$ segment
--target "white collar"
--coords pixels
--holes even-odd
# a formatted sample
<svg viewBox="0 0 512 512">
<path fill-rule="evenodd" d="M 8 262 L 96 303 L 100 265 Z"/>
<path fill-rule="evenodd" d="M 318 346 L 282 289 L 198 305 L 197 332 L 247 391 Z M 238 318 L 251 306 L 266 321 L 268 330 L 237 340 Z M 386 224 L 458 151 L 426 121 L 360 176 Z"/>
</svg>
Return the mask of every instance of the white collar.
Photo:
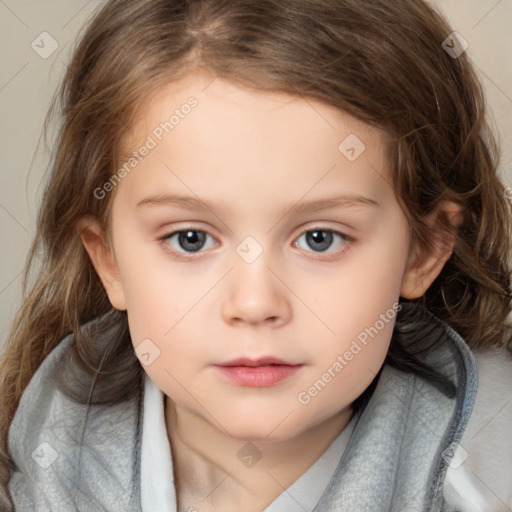
<svg viewBox="0 0 512 512">
<path fill-rule="evenodd" d="M 164 414 L 164 394 L 153 382 L 146 373 L 145 378 L 143 409 L 143 423 L 141 447 L 141 507 L 143 512 L 176 512 L 176 496 L 173 478 L 173 467 Z"/>
<path fill-rule="evenodd" d="M 141 452 L 141 506 L 143 512 L 176 512 L 176 496 L 173 478 L 173 469 L 171 453 L 164 416 L 164 394 L 145 373 L 143 424 Z M 354 416 L 347 426 L 313 465 L 287 489 L 272 502 L 263 512 L 311 512 L 315 507 L 333 475 L 350 437 L 354 423 Z"/>
</svg>

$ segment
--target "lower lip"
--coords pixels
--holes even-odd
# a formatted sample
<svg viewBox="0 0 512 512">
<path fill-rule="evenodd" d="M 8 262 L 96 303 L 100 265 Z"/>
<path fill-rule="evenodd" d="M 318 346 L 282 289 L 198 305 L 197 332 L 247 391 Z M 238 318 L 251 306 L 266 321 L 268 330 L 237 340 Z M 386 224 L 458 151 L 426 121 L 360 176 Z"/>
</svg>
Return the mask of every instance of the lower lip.
<svg viewBox="0 0 512 512">
<path fill-rule="evenodd" d="M 303 365 L 270 365 L 268 366 L 259 366 L 255 367 L 245 366 L 217 366 L 221 373 L 229 379 L 237 384 L 244 386 L 259 387 L 269 387 L 295 374 Z"/>
</svg>

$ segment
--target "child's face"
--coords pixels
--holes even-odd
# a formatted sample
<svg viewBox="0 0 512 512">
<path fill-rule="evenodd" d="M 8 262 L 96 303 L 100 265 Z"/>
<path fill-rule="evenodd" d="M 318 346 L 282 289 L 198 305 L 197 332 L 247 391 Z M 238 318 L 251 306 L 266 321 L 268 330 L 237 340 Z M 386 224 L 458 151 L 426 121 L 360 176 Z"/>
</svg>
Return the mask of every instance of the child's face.
<svg viewBox="0 0 512 512">
<path fill-rule="evenodd" d="M 127 308 L 132 339 L 147 372 L 156 384 L 177 404 L 240 439 L 288 439 L 338 414 L 348 414 L 351 404 L 371 382 L 384 361 L 396 317 L 396 307 L 408 258 L 409 234 L 407 221 L 394 195 L 386 165 L 383 133 L 315 100 L 244 90 L 223 80 L 193 74 L 164 88 L 152 101 L 128 147 L 141 158 L 116 187 L 112 213 L 113 247 L 121 283 L 106 285 L 115 307 Z M 250 385 L 254 376 L 245 381 L 232 381 L 217 365 L 239 358 L 256 359 L 271 356 L 299 366 L 274 383 L 269 370 L 260 369 L 267 385 Z M 370 201 L 299 211 L 292 211 L 314 202 L 344 196 L 362 196 Z M 174 127 L 168 134 L 159 125 L 173 116 Z M 191 202 L 179 204 L 166 200 L 171 196 L 189 197 Z M 193 230 L 187 238 L 186 233 L 163 240 L 166 235 L 181 230 Z M 192 96 L 198 101 L 196 106 L 182 108 Z M 196 206 L 195 200 L 204 201 L 209 207 Z"/>
</svg>

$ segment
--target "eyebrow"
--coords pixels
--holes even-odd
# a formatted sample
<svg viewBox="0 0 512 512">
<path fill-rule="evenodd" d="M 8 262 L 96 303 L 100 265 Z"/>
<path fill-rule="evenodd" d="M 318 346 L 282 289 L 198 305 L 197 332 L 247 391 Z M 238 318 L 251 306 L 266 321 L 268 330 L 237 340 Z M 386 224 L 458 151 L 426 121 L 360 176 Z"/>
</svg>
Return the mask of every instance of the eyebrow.
<svg viewBox="0 0 512 512">
<path fill-rule="evenodd" d="M 380 207 L 380 205 L 375 199 L 354 194 L 346 194 L 333 197 L 296 203 L 288 206 L 284 211 L 290 214 L 311 213 L 332 208 L 345 208 L 357 206 L 376 207 Z M 159 194 L 154 196 L 143 199 L 135 205 L 138 209 L 143 206 L 172 206 L 189 210 L 206 210 L 215 211 L 221 209 L 225 205 L 212 201 L 202 200 L 197 197 Z"/>
</svg>

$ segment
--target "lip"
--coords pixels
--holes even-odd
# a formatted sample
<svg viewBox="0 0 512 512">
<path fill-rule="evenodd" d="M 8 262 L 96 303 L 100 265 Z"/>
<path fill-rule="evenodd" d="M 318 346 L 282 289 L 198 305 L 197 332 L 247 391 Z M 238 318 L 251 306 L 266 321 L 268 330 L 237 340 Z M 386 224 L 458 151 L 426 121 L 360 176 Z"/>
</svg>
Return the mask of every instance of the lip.
<svg viewBox="0 0 512 512">
<path fill-rule="evenodd" d="M 257 359 L 253 359 L 245 357 L 238 358 L 227 362 L 217 364 L 216 366 L 228 367 L 233 366 L 245 366 L 252 367 L 268 365 L 281 365 L 294 366 L 297 364 L 290 362 L 271 356 L 265 356 Z"/>
<path fill-rule="evenodd" d="M 242 386 L 253 387 L 270 387 L 294 375 L 304 365 L 291 363 L 274 357 L 263 357 L 258 359 L 240 358 L 227 362 L 214 365 L 222 375 L 232 382 Z"/>
</svg>

